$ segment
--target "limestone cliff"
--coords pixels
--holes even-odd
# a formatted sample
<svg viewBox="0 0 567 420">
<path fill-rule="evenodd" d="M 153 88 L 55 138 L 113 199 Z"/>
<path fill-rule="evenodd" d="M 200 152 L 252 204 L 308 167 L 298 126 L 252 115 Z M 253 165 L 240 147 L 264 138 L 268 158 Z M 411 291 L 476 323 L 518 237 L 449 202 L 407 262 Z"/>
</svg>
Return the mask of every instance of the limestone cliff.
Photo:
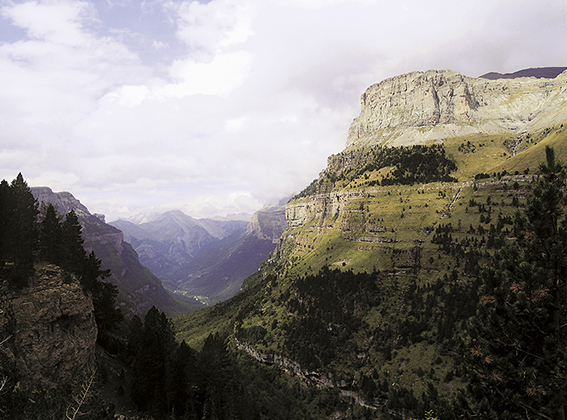
<svg viewBox="0 0 567 420">
<path fill-rule="evenodd" d="M 282 206 L 275 206 L 271 207 L 265 208 L 254 213 L 247 227 L 246 233 L 254 235 L 257 238 L 261 240 L 271 240 L 274 244 L 278 242 L 282 232 L 287 228 L 287 223 L 285 215 L 285 208 Z"/>
<path fill-rule="evenodd" d="M 414 144 L 451 137 L 482 133 L 486 134 L 507 133 L 519 134 L 523 132 L 533 131 L 561 123 L 567 119 L 567 71 L 553 79 L 521 78 L 492 80 L 468 77 L 453 71 L 430 70 L 425 72 L 414 72 L 390 78 L 369 87 L 361 97 L 361 112 L 351 125 L 346 145 L 349 150 L 372 144 L 385 144 L 395 146 Z"/>
<path fill-rule="evenodd" d="M 6 282 L 0 281 L 0 339 L 7 339 L 0 350 L 15 365 L 22 389 L 37 387 L 50 388 L 65 383 L 85 373 L 94 364 L 97 329 L 91 296 L 85 294 L 79 282 L 56 266 L 48 265 L 37 270 L 29 287 L 19 290 L 8 289 Z"/>
<path fill-rule="evenodd" d="M 428 236 L 433 226 L 449 213 L 463 189 L 471 186 L 476 174 L 489 172 L 494 175 L 505 169 L 513 173 L 526 173 L 544 158 L 543 143 L 554 146 L 565 154 L 564 139 L 567 121 L 567 70 L 553 78 L 524 77 L 492 80 L 468 77 L 453 71 L 431 71 L 414 72 L 390 78 L 369 87 L 361 97 L 361 112 L 351 125 L 345 150 L 328 158 L 327 165 L 315 181 L 286 205 L 285 214 L 288 225 L 270 258 L 264 266 L 265 272 L 281 270 L 285 273 L 336 264 L 380 269 L 413 265 L 420 245 Z M 418 175 L 425 172 L 408 164 L 401 170 L 401 164 L 383 157 L 397 154 L 390 147 L 427 144 L 443 142 L 443 158 L 454 164 L 452 178 L 413 182 L 406 185 L 388 178 L 396 172 Z M 439 166 L 430 169 L 431 173 L 442 173 Z M 511 183 L 522 179 L 506 178 Z M 351 254 L 346 259 L 339 251 Z"/>
</svg>

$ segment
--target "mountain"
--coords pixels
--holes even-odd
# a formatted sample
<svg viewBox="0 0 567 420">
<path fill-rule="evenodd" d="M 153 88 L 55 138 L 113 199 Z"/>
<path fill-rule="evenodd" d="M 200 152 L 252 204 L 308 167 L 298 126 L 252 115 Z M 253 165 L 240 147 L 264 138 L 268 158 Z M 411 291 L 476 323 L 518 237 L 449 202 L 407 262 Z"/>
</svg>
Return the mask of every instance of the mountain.
<svg viewBox="0 0 567 420">
<path fill-rule="evenodd" d="M 265 260 L 274 249 L 282 233 L 287 226 L 283 206 L 274 206 L 258 210 L 252 217 L 245 230 L 236 230 L 228 236 L 217 242 L 204 248 L 181 269 L 163 278 L 163 282 L 166 287 L 189 296 L 193 296 L 207 303 L 215 303 L 231 297 L 239 291 L 245 278 L 256 272 L 261 263 Z"/>
<path fill-rule="evenodd" d="M 451 405 L 446 402 L 467 385 L 460 362 L 463 354 L 461 335 L 478 305 L 479 274 L 485 265 L 499 265 L 495 252 L 514 239 L 513 221 L 517 211 L 522 211 L 532 194 L 539 163 L 545 161 L 545 147 L 552 146 L 560 159 L 567 157 L 567 72 L 552 79 L 519 78 L 510 80 L 492 80 L 467 77 L 454 71 L 429 71 L 400 75 L 369 87 L 361 98 L 361 113 L 352 123 L 344 151 L 328 158 L 327 166 L 316 180 L 284 207 L 287 225 L 273 253 L 243 285 L 243 290 L 230 299 L 207 309 L 173 319 L 179 339 L 198 348 L 209 331 L 224 332 L 233 346 L 263 364 L 279 368 L 313 389 L 327 389 L 327 415 L 355 418 L 423 418 L 425 412 L 442 413 Z"/>
<path fill-rule="evenodd" d="M 152 221 L 139 224 L 119 220 L 110 224 L 124 232 L 126 240 L 134 246 L 142 264 L 160 277 L 165 287 L 177 293 L 196 298 L 205 303 L 214 303 L 229 298 L 239 291 L 244 279 L 257 270 L 259 266 L 273 250 L 286 225 L 282 204 L 262 209 L 249 218 L 249 222 L 240 220 L 241 215 L 220 219 L 195 219 L 178 210 L 166 212 Z"/>
<path fill-rule="evenodd" d="M 49 187 L 32 187 L 31 192 L 40 203 L 52 203 L 61 215 L 67 214 L 71 209 L 76 212 L 83 229 L 84 246 L 89 252 L 93 249 L 96 255 L 102 262 L 102 269 L 111 269 L 111 275 L 107 280 L 116 285 L 120 292 L 117 299 L 125 315 L 143 315 L 154 305 L 169 314 L 179 314 L 200 306 L 195 300 L 181 301 L 166 290 L 159 279 L 140 263 L 138 256 L 130 244 L 125 241 L 123 233 L 115 227 L 105 223 L 103 215 L 92 215 L 85 206 L 71 194 L 67 192 L 54 193 Z"/>
<path fill-rule="evenodd" d="M 542 68 L 536 68 L 524 69 L 516 72 L 510 73 L 505 73 L 505 74 L 494 72 L 487 73 L 479 77 L 481 78 L 494 80 L 499 79 L 510 79 L 522 77 L 551 78 L 550 79 L 555 78 L 567 69 L 567 67 L 546 67 Z"/>
<path fill-rule="evenodd" d="M 519 78 L 492 80 L 468 77 L 450 70 L 440 71 L 431 70 L 426 72 L 414 72 L 385 80 L 368 88 L 361 97 L 361 114 L 351 123 L 345 152 L 374 145 L 400 146 L 474 135 L 512 135 L 519 136 L 523 133 L 539 131 L 564 121 L 567 114 L 567 104 L 564 100 L 566 72 L 553 79 Z"/>
<path fill-rule="evenodd" d="M 171 210 L 157 217 L 150 221 L 138 224 L 121 220 L 111 222 L 111 225 L 124 232 L 126 240 L 132 244 L 139 256 L 141 263 L 159 277 L 164 278 L 181 269 L 203 248 L 225 238 L 235 232 L 244 230 L 248 222 L 237 220 L 228 221 L 208 219 L 195 219 L 178 210 Z"/>
</svg>

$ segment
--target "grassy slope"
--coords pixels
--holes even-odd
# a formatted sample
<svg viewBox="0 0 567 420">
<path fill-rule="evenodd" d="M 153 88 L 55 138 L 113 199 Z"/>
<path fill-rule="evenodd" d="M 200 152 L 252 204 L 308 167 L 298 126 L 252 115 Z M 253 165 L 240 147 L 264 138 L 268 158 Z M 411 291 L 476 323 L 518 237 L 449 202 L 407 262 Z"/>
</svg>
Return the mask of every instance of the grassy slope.
<svg viewBox="0 0 567 420">
<path fill-rule="evenodd" d="M 405 321 L 416 323 L 415 317 L 420 315 L 406 296 L 412 283 L 422 290 L 419 300 L 424 301 L 430 296 L 434 303 L 433 314 L 441 320 L 447 301 L 431 288 L 438 280 L 456 273 L 459 279 L 452 284 L 468 284 L 475 279 L 465 273 L 464 262 L 440 250 L 440 245 L 432 243 L 435 228 L 450 223 L 454 228 L 453 241 L 465 239 L 483 241 L 487 236 L 476 231 L 481 224 L 487 231 L 498 215 L 511 217 L 517 208 L 511 205 L 514 196 L 524 203 L 530 192 L 531 176 L 543 158 L 546 144 L 555 147 L 558 158 L 567 159 L 567 133 L 561 127 L 544 133 L 533 133 L 522 145 L 521 151 L 513 158 L 509 151 L 514 139 L 500 136 L 480 136 L 445 140 L 447 155 L 456 162 L 459 168 L 455 175 L 459 183 L 398 186 L 369 190 L 364 185 L 380 174 L 372 173 L 351 182 L 342 188 L 366 191 L 365 198 L 352 200 L 340 219 L 326 221 L 325 225 L 333 224 L 333 228 L 317 228 L 318 221 L 312 220 L 307 225 L 286 231 L 295 237 L 295 242 L 286 244 L 286 263 L 278 278 L 262 280 L 259 275 L 249 281 L 253 286 L 220 305 L 174 319 L 179 338 L 198 348 L 208 334 L 215 331 L 233 332 L 235 324 L 244 329 L 260 326 L 266 330 L 266 335 L 255 344 L 258 348 L 286 354 L 284 344 L 286 333 L 279 327 L 300 314 L 290 311 L 289 292 L 296 293 L 296 279 L 310 273 L 316 273 L 323 267 L 360 272 L 377 269 L 393 280 L 384 290 L 384 297 L 379 305 L 357 316 L 362 319 L 364 327 L 351 336 L 352 347 L 364 353 L 364 362 L 351 350 L 338 351 L 336 357 L 324 368 L 358 375 L 373 374 L 421 395 L 428 381 L 434 381 L 443 392 L 449 393 L 461 384 L 459 378 L 454 376 L 455 363 L 439 336 L 438 325 L 431 322 L 416 341 L 397 346 L 393 340 L 391 357 L 387 358 L 370 342 L 371 332 L 390 324 L 399 326 Z M 384 226 L 385 232 L 372 234 L 384 238 L 384 243 L 361 240 L 370 235 L 362 228 L 369 219 Z M 482 224 L 479 206 L 469 206 L 470 199 L 490 207 L 492 221 Z M 352 227 L 347 239 L 337 228 L 347 223 Z M 491 178 L 473 182 L 474 174 L 489 173 Z M 509 178 L 517 172 L 521 176 L 527 168 L 530 176 L 522 178 Z M 499 179 L 498 172 L 508 171 L 508 177 Z M 444 289 L 449 292 L 451 284 L 445 283 Z M 420 264 L 414 263 L 418 251 Z M 471 224 L 475 229 L 475 233 L 468 232 Z M 518 179 L 519 189 L 512 189 Z M 483 252 L 494 252 L 485 247 Z"/>
</svg>

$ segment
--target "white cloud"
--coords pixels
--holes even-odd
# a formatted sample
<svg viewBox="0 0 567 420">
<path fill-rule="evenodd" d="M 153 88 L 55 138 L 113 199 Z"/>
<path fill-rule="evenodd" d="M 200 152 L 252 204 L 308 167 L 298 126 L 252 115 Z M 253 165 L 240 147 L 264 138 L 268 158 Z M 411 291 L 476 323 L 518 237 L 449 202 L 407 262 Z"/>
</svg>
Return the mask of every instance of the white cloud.
<svg viewBox="0 0 567 420">
<path fill-rule="evenodd" d="M 191 58 L 175 61 L 170 68 L 170 74 L 177 83 L 168 84 L 156 92 L 156 96 L 175 97 L 179 98 L 195 94 L 226 96 L 242 84 L 250 71 L 252 60 L 251 55 L 244 51 L 230 53 L 217 55 L 210 63 L 205 63 L 197 62 Z"/>
<path fill-rule="evenodd" d="M 387 2 L 371 0 L 215 0 L 208 2 L 161 0 L 143 3 L 137 17 L 115 15 L 109 24 L 111 8 L 100 15 L 100 4 L 90 1 L 53 0 L 6 3 L 0 10 L 3 18 L 27 32 L 25 37 L 0 44 L 0 132 L 0 177 L 12 180 L 20 170 L 32 183 L 70 191 L 93 211 L 115 215 L 152 209 L 180 208 L 199 218 L 211 213 L 247 212 L 304 188 L 324 168 L 327 156 L 342 150 L 351 120 L 358 115 L 360 94 L 371 84 L 403 72 L 447 67 L 474 76 L 490 71 L 508 72 L 535 66 L 565 65 L 567 61 L 567 24 L 563 0 L 550 0 L 544 4 L 529 1 L 487 0 L 478 1 L 448 0 Z M 142 62 L 130 39 L 142 40 L 157 60 Z M 112 5 L 123 14 L 136 9 L 131 3 L 121 2 Z M 172 37 L 159 37 L 155 28 L 169 29 Z M 148 22 L 144 33 L 140 22 Z"/>
<path fill-rule="evenodd" d="M 75 2 L 58 1 L 46 2 L 33 1 L 4 7 L 2 9 L 2 15 L 7 18 L 11 19 L 15 25 L 27 30 L 30 37 L 43 40 L 57 44 L 78 46 L 86 41 L 81 26 L 82 19 L 92 19 L 94 10 L 91 4 L 79 1 Z"/>
<path fill-rule="evenodd" d="M 177 12 L 178 36 L 192 49 L 215 53 L 224 48 L 244 42 L 254 33 L 251 27 L 255 16 L 254 2 L 247 0 L 217 0 L 205 4 L 194 1 L 169 4 Z"/>
</svg>

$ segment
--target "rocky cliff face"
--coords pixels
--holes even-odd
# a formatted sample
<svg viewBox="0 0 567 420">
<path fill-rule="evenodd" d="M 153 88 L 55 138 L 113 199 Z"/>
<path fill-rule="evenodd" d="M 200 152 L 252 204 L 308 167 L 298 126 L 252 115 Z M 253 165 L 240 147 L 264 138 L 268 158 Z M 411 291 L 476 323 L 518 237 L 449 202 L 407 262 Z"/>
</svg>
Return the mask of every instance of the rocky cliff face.
<svg viewBox="0 0 567 420">
<path fill-rule="evenodd" d="M 90 216 L 91 214 L 87 208 L 69 192 L 63 192 L 55 193 L 48 187 L 35 187 L 31 190 L 34 196 L 40 203 L 52 203 L 61 215 L 67 214 L 69 211 L 74 210 L 78 216 Z"/>
<path fill-rule="evenodd" d="M 522 170 L 528 170 L 524 152 L 536 155 L 544 149 L 538 144 L 548 137 L 560 145 L 567 120 L 567 70 L 553 78 L 522 77 L 492 80 L 468 77 L 453 71 L 432 71 L 414 72 L 387 79 L 369 87 L 361 97 L 361 112 L 351 125 L 345 150 L 328 158 L 327 166 L 313 183 L 286 205 L 285 214 L 288 225 L 269 260 L 263 267 L 267 273 L 272 269 L 295 270 L 303 258 L 309 259 L 305 266 L 343 264 L 339 255 L 330 254 L 334 249 L 352 250 L 351 260 L 366 267 L 385 267 L 389 264 L 398 266 L 406 264 L 383 256 L 406 252 L 410 261 L 429 231 L 423 227 L 426 220 L 433 225 L 443 218 L 475 174 L 484 172 L 497 173 L 511 157 L 515 160 L 506 167 Z M 443 182 L 406 186 L 383 184 L 383 177 L 390 174 L 398 164 L 375 166 L 385 146 L 405 146 L 444 142 L 448 159 L 459 163 L 455 175 L 459 182 Z M 412 213 L 424 213 L 420 220 L 410 223 L 406 217 Z M 370 252 L 379 252 L 382 263 L 374 263 Z M 411 234 L 401 233 L 400 229 L 411 230 Z M 322 243 L 327 251 L 317 250 Z"/>
<path fill-rule="evenodd" d="M 277 243 L 282 233 L 287 227 L 287 223 L 285 213 L 285 208 L 282 206 L 275 206 L 259 210 L 254 213 L 247 227 L 246 233 L 254 235 L 257 238 L 261 240 L 271 240 L 274 244 Z"/>
<path fill-rule="evenodd" d="M 390 78 L 369 87 L 361 97 L 361 114 L 352 123 L 346 145 L 349 150 L 373 144 L 385 144 L 396 146 L 423 143 L 428 141 L 473 134 L 520 133 L 540 129 L 560 123 L 567 119 L 567 71 L 552 79 L 521 78 L 492 80 L 468 77 L 453 71 L 441 71 L 432 70 L 425 72 L 414 72 Z"/>
<path fill-rule="evenodd" d="M 15 366 L 21 379 L 20 386 L 25 389 L 35 387 L 50 388 L 67 382 L 85 373 L 94 363 L 97 329 L 91 297 L 85 294 L 78 281 L 51 264 L 37 270 L 29 287 L 22 290 L 10 290 L 4 281 L 0 285 L 0 339 L 7 339 L 1 350 Z"/>
</svg>

